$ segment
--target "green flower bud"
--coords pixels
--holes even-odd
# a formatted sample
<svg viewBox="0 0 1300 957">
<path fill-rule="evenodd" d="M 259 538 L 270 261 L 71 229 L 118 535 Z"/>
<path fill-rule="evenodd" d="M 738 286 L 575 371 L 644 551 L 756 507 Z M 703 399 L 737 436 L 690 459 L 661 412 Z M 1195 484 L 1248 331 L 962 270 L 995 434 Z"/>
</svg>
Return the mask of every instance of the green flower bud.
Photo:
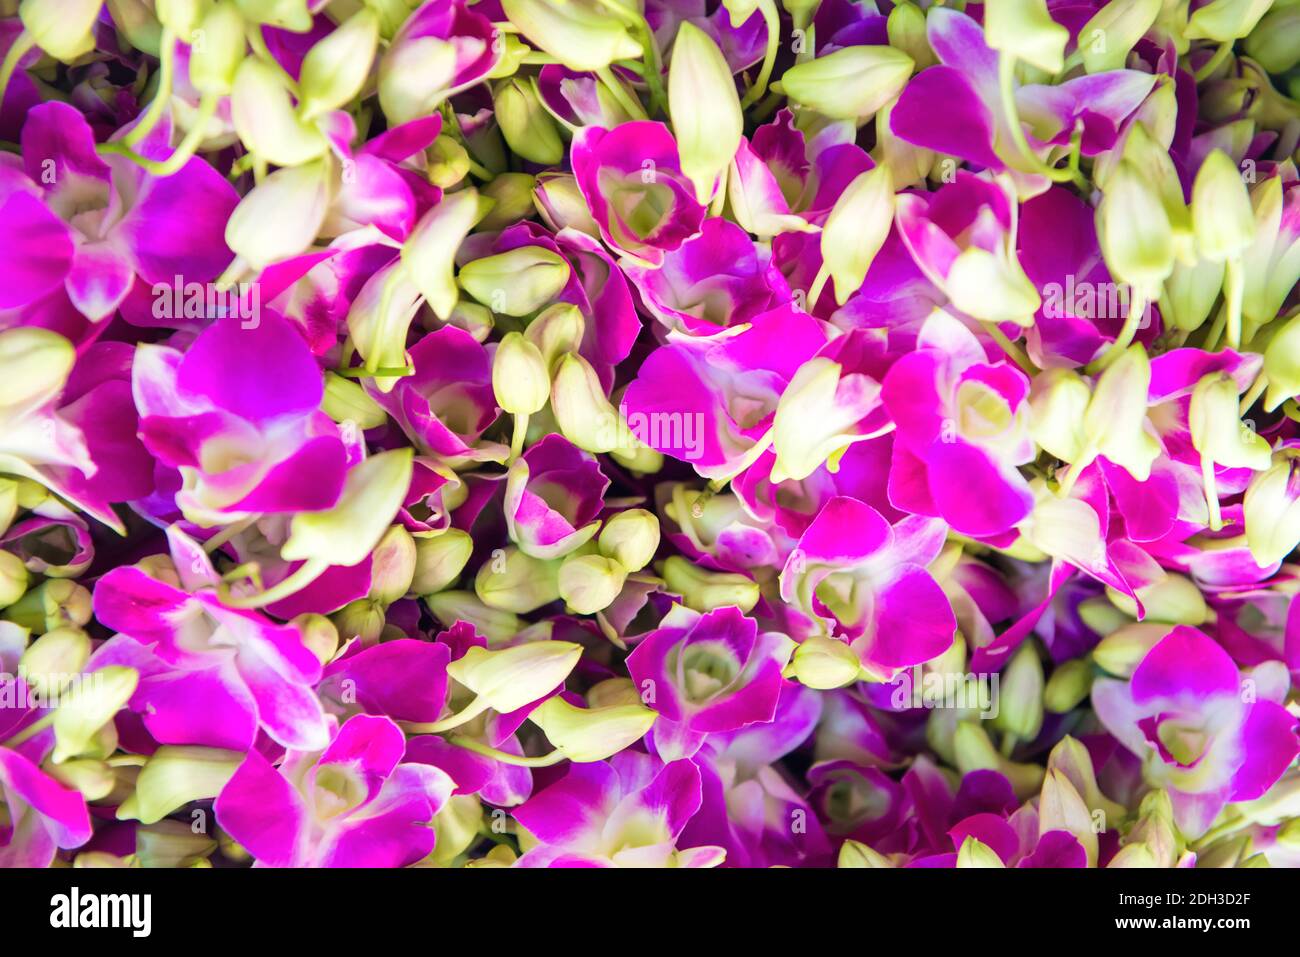
<svg viewBox="0 0 1300 957">
<path fill-rule="evenodd" d="M 1208 39 L 1223 43 L 1245 37 L 1253 31 L 1260 20 L 1273 4 L 1273 0 L 1213 0 L 1192 12 L 1183 35 L 1187 40 Z"/>
<path fill-rule="evenodd" d="M 136 828 L 136 857 L 141 868 L 155 868 L 199 867 L 207 864 L 207 857 L 217 848 L 217 842 L 207 835 L 195 832 L 189 822 L 173 820 L 161 820 L 154 824 Z"/>
<path fill-rule="evenodd" d="M 1002 673 L 1000 687 L 998 712 L 993 721 L 995 727 L 1021 741 L 1031 741 L 1036 738 L 1042 726 L 1044 710 L 1043 706 L 1044 674 L 1038 652 L 1033 643 L 1027 641 L 1022 644 Z"/>
<path fill-rule="evenodd" d="M 1223 150 L 1215 149 L 1204 160 L 1194 182 L 1191 205 L 1197 248 L 1202 257 L 1217 262 L 1236 256 L 1250 246 L 1254 239 L 1256 226 L 1250 196 L 1240 171 L 1232 159 Z"/>
<path fill-rule="evenodd" d="M 1126 625 L 1105 636 L 1092 651 L 1092 657 L 1096 664 L 1110 674 L 1123 678 L 1129 678 L 1148 652 L 1170 632 L 1170 625 L 1163 623 L 1151 623 L 1141 622 Z"/>
<path fill-rule="evenodd" d="M 953 731 L 952 742 L 955 760 L 958 769 L 963 775 L 976 770 L 994 770 L 1004 775 L 1011 784 L 1014 792 L 1019 800 L 1026 800 L 1040 789 L 1044 776 L 1044 769 L 1036 764 L 1025 764 L 1014 762 L 1002 756 L 993 746 L 986 731 L 979 722 L 962 721 L 957 723 Z"/>
<path fill-rule="evenodd" d="M 21 656 L 20 665 L 24 680 L 42 697 L 56 696 L 78 678 L 89 659 L 92 649 L 89 636 L 80 628 L 60 627 L 51 630 L 31 643 Z"/>
<path fill-rule="evenodd" d="M 357 381 L 340 376 L 331 371 L 326 371 L 321 409 L 336 423 L 352 422 L 362 431 L 379 427 L 387 422 L 387 413 L 364 389 Z"/>
<path fill-rule="evenodd" d="M 1089 866 L 1096 866 L 1098 851 L 1098 839 L 1090 809 L 1068 776 L 1056 769 L 1049 769 L 1045 775 L 1039 800 L 1039 836 L 1053 830 L 1061 830 L 1072 834 L 1084 848 Z"/>
<path fill-rule="evenodd" d="M 484 231 L 501 230 L 521 220 L 531 218 L 534 212 L 533 192 L 536 186 L 536 179 L 528 173 L 506 172 L 496 176 L 482 189 L 483 195 L 494 201 L 492 209 L 477 228 Z"/>
<path fill-rule="evenodd" d="M 845 188 L 836 201 L 823 228 L 820 246 L 824 265 L 834 283 L 836 303 L 841 306 L 860 288 L 873 261 L 889 234 L 894 217 L 894 185 L 890 169 L 886 166 L 878 166 L 859 175 Z"/>
<path fill-rule="evenodd" d="M 1005 868 L 1005 864 L 992 849 L 972 836 L 967 836 L 958 851 L 956 863 L 956 868 Z"/>
<path fill-rule="evenodd" d="M 477 192 L 470 188 L 458 192 L 444 195 L 439 203 L 422 217 L 402 248 L 401 261 L 435 315 L 446 321 L 460 296 L 453 272 L 455 253 L 465 237 L 487 211 Z"/>
<path fill-rule="evenodd" d="M 594 370 L 586 360 L 577 354 L 567 354 L 560 361 L 554 373 L 551 394 L 551 408 L 561 432 L 573 444 L 591 453 L 606 453 L 616 448 L 633 446 L 636 442 L 621 417 L 609 401 Z"/>
<path fill-rule="evenodd" d="M 1149 477 L 1152 464 L 1161 452 L 1161 446 L 1146 426 L 1147 396 L 1151 377 L 1150 362 L 1145 350 L 1140 344 L 1133 344 L 1105 369 L 1096 382 L 1091 400 L 1083 417 L 1083 429 L 1087 446 L 1125 469 L 1136 479 L 1143 482 Z"/>
<path fill-rule="evenodd" d="M 304 58 L 299 82 L 301 91 L 300 110 L 304 120 L 311 120 L 344 106 L 360 93 L 369 74 L 379 40 L 379 17 L 372 11 L 363 7 L 310 49 Z"/>
<path fill-rule="evenodd" d="M 134 693 L 138 682 L 138 674 L 135 669 L 111 665 L 96 671 L 78 683 L 74 693 L 63 698 L 52 719 L 56 741 L 52 756 L 55 763 L 85 754 L 90 750 L 100 732 L 126 704 Z"/>
<path fill-rule="evenodd" d="M 471 159 L 467 150 L 459 141 L 448 135 L 439 135 L 428 151 L 427 164 L 427 176 L 432 184 L 444 190 L 450 190 L 466 178 L 471 165 Z"/>
<path fill-rule="evenodd" d="M 473 592 L 452 590 L 426 595 L 424 599 L 425 603 L 444 628 L 450 628 L 458 621 L 466 621 L 491 642 L 497 643 L 511 640 L 523 627 L 523 623 L 514 613 L 488 607 Z"/>
<path fill-rule="evenodd" d="M 329 149 L 328 141 L 319 129 L 299 116 L 292 101 L 286 78 L 282 72 L 261 59 L 251 57 L 244 60 L 237 71 L 231 97 L 231 116 L 236 132 L 249 150 L 269 162 L 282 167 L 299 166 L 323 156 Z"/>
<path fill-rule="evenodd" d="M 1165 283 L 1165 294 L 1161 301 L 1161 316 L 1177 328 L 1184 331 L 1194 331 L 1206 321 L 1223 285 L 1225 269 L 1223 262 L 1199 260 L 1192 267 L 1179 262 Z"/>
<path fill-rule="evenodd" d="M 972 245 L 961 252 L 953 263 L 945 283 L 946 289 L 955 306 L 971 315 L 989 322 L 1012 322 L 1026 328 L 1033 326 L 1033 317 L 1041 304 L 1041 298 L 1011 249 L 999 249 L 997 253 Z"/>
<path fill-rule="evenodd" d="M 793 101 L 832 119 L 863 121 L 897 96 L 911 75 L 915 63 L 907 54 L 890 46 L 872 45 L 847 47 L 791 67 L 783 74 L 777 87 Z"/>
<path fill-rule="evenodd" d="M 1078 373 L 1068 369 L 1057 368 L 1044 370 L 1033 378 L 1029 400 L 1029 428 L 1032 438 L 1044 451 L 1067 463 L 1078 463 L 1084 456 L 1087 443 L 1083 428 L 1084 418 L 1091 396 L 1089 386 Z"/>
<path fill-rule="evenodd" d="M 381 603 L 371 598 L 363 598 L 351 602 L 331 615 L 331 620 L 341 640 L 345 642 L 355 639 L 363 646 L 370 646 L 378 643 L 386 625 L 386 607 Z"/>
<path fill-rule="evenodd" d="M 596 541 L 602 555 L 617 561 L 628 573 L 640 571 L 652 560 L 660 542 L 660 528 L 658 518 L 646 509 L 635 508 L 623 511 L 607 520 Z"/>
<path fill-rule="evenodd" d="M 688 19 L 679 26 L 671 57 L 668 82 L 668 96 L 673 129 L 678 144 L 682 170 L 695 186 L 696 198 L 706 204 L 714 194 L 719 176 L 728 168 L 739 146 L 744 126 L 740 102 L 731 68 L 716 44 L 706 33 Z"/>
<path fill-rule="evenodd" d="M 88 802 L 100 801 L 112 794 L 117 785 L 117 780 L 112 768 L 102 761 L 93 759 L 75 759 L 59 764 L 51 764 L 42 769 L 49 775 L 66 786 L 80 792 Z"/>
<path fill-rule="evenodd" d="M 1137 598 L 1141 601 L 1145 609 L 1145 622 L 1199 626 L 1206 621 L 1208 613 L 1204 598 L 1200 590 L 1191 580 L 1180 574 L 1168 572 L 1158 581 L 1136 589 Z M 1108 586 L 1106 590 L 1107 596 L 1115 606 L 1133 618 L 1137 618 L 1137 605 L 1133 599 Z"/>
<path fill-rule="evenodd" d="M 8 608 L 24 597 L 29 583 L 29 574 L 22 560 L 17 556 L 9 552 L 0 550 L 0 609 Z"/>
<path fill-rule="evenodd" d="M 1103 197 L 1097 212 L 1098 233 L 1106 264 L 1112 275 L 1134 287 L 1148 298 L 1154 298 L 1163 282 L 1172 272 L 1175 255 L 1174 233 L 1169 216 L 1157 191 L 1133 163 L 1122 159 L 1105 183 Z"/>
<path fill-rule="evenodd" d="M 401 525 L 393 525 L 384 533 L 372 554 L 372 581 L 369 597 L 385 605 L 389 605 L 406 595 L 411 587 L 416 561 L 416 546 L 411 534 Z"/>
<path fill-rule="evenodd" d="M 699 568 L 681 556 L 672 556 L 663 562 L 662 576 L 665 580 L 667 591 L 680 596 L 687 607 L 699 612 L 706 612 L 720 607 L 735 606 L 745 613 L 751 611 L 761 595 L 758 583 L 744 575 L 734 573 L 712 572 Z"/>
<path fill-rule="evenodd" d="M 138 820 L 144 825 L 154 824 L 190 802 L 215 798 L 234 775 L 244 758 L 241 752 L 206 747 L 165 745 L 150 756 L 138 777 L 134 794 L 117 809 L 118 820 Z"/>
<path fill-rule="evenodd" d="M 1300 499 L 1295 496 L 1292 477 L 1295 458 L 1289 449 L 1274 453 L 1272 465 L 1253 476 L 1243 499 L 1244 520 L 1247 543 L 1256 563 L 1262 567 L 1284 560 L 1300 540 Z"/>
<path fill-rule="evenodd" d="M 1259 63 L 1264 70 L 1271 74 L 1280 75 L 1293 69 L 1300 61 L 1300 6 L 1292 4 L 1286 6 L 1276 5 L 1262 19 L 1246 40 L 1244 47 L 1247 55 Z"/>
<path fill-rule="evenodd" d="M 618 59 L 637 59 L 642 53 L 640 45 L 633 39 L 622 22 L 604 7 L 593 0 L 502 0 L 502 7 L 507 17 L 528 40 L 573 71 L 589 72 L 605 68 Z"/>
<path fill-rule="evenodd" d="M 903 2 L 896 5 L 890 13 L 887 20 L 887 32 L 890 46 L 903 51 L 912 59 L 918 71 L 935 64 L 937 60 L 929 44 L 927 36 L 926 16 L 922 9 L 912 2 Z"/>
<path fill-rule="evenodd" d="M 594 614 L 608 607 L 618 596 L 626 579 L 627 571 L 618 562 L 600 555 L 591 554 L 579 555 L 574 554 L 565 558 L 560 566 L 558 579 L 559 593 L 571 610 L 578 614 Z"/>
<path fill-rule="evenodd" d="M 570 280 L 571 268 L 563 258 L 551 250 L 541 246 L 527 245 L 468 263 L 461 269 L 458 279 L 460 286 L 494 312 L 514 316 L 527 315 L 552 302 Z"/>
<path fill-rule="evenodd" d="M 1271 412 L 1288 399 L 1300 394 L 1300 312 L 1285 321 L 1279 330 L 1273 335 L 1264 351 L 1263 371 L 1268 383 L 1264 407 Z"/>
<path fill-rule="evenodd" d="M 1069 31 L 1051 18 L 1044 0 L 990 0 L 985 9 L 985 39 L 989 46 L 1005 55 L 1012 56 L 1050 74 L 1059 73 L 1063 68 L 1065 48 L 1070 38 Z"/>
<path fill-rule="evenodd" d="M 891 868 L 897 866 L 886 857 L 863 843 L 849 839 L 841 845 L 837 863 L 837 868 Z"/>
<path fill-rule="evenodd" d="M 204 16 L 199 27 L 204 42 L 192 45 L 190 53 L 189 70 L 190 83 L 202 94 L 225 96 L 233 90 L 236 75 L 246 53 L 245 27 L 243 18 L 231 0 L 218 0 Z"/>
<path fill-rule="evenodd" d="M 432 861 L 435 866 L 445 866 L 449 864 L 479 839 L 483 818 L 483 811 L 477 796 L 469 794 L 455 794 L 446 803 L 435 817 L 433 823 L 436 841 Z"/>
<path fill-rule="evenodd" d="M 95 45 L 93 31 L 104 0 L 22 0 L 17 10 L 24 29 L 42 51 L 63 62 L 70 62 L 93 50 Z"/>
<path fill-rule="evenodd" d="M 447 325 L 451 325 L 463 330 L 480 343 L 487 342 L 495 326 L 495 320 L 491 311 L 478 303 L 462 299 L 456 305 L 447 321 Z M 431 331 L 439 327 L 440 323 L 436 320 L 424 324 Z"/>
<path fill-rule="evenodd" d="M 546 362 L 540 350 L 521 333 L 512 331 L 506 335 L 495 350 L 492 369 L 492 383 L 497 404 L 506 412 L 518 415 L 530 415 L 539 411 L 545 406 L 550 396 L 551 384 Z"/>
<path fill-rule="evenodd" d="M 1204 376 L 1193 390 L 1189 413 L 1189 422 L 1193 445 L 1205 460 L 1230 468 L 1249 468 L 1258 472 L 1271 465 L 1271 450 L 1267 441 L 1242 422 L 1239 413 L 1239 395 L 1236 383 L 1227 374 L 1215 373 Z"/>
<path fill-rule="evenodd" d="M 340 641 L 338 629 L 330 619 L 323 615 L 314 613 L 302 613 L 288 623 L 299 630 L 304 644 L 323 665 L 333 660 L 339 649 Z"/>
<path fill-rule="evenodd" d="M 226 225 L 225 240 L 228 246 L 254 269 L 260 269 L 275 262 L 297 255 L 310 247 L 318 235 L 329 205 L 329 179 L 326 164 L 322 161 L 277 170 L 246 194 L 232 213 Z"/>
<path fill-rule="evenodd" d="M 416 539 L 416 562 L 411 587 L 413 593 L 419 595 L 430 595 L 445 589 L 458 578 L 470 558 L 474 545 L 469 534 L 460 529 L 450 528 L 431 538 Z"/>
<path fill-rule="evenodd" d="M 503 137 L 511 150 L 525 159 L 540 165 L 554 165 L 563 160 L 566 150 L 555 121 L 543 106 L 532 81 L 524 78 L 513 78 L 500 85 L 493 95 L 495 115 Z"/>
<path fill-rule="evenodd" d="M 539 213 L 550 228 L 556 232 L 564 228 L 573 228 L 599 239 L 599 229 L 588 209 L 573 175 L 565 173 L 545 173 L 538 176 L 534 199 L 534 203 Z"/>
<path fill-rule="evenodd" d="M 862 669 L 858 655 L 844 642 L 829 637 L 813 636 L 799 644 L 784 672 L 786 678 L 792 678 L 807 687 L 817 690 L 828 690 L 847 686 L 857 681 Z"/>
<path fill-rule="evenodd" d="M 29 591 L 5 610 L 3 617 L 29 630 L 32 634 L 39 635 L 63 626 L 82 627 L 88 623 L 92 614 L 92 600 L 90 591 L 73 581 L 65 579 L 49 579 Z"/>
<path fill-rule="evenodd" d="M 535 559 L 513 546 L 493 551 L 493 556 L 480 567 L 475 580 L 475 592 L 487 606 L 522 614 L 529 613 L 561 597 L 558 581 L 559 567 L 558 562 Z"/>
<path fill-rule="evenodd" d="M 585 320 L 578 307 L 569 303 L 557 303 L 540 312 L 528 325 L 524 333 L 525 338 L 539 349 L 548 370 L 555 368 L 558 360 L 566 354 L 578 351 L 585 333 Z"/>
<path fill-rule="evenodd" d="M 42 405 L 56 397 L 62 389 L 76 359 L 75 351 L 71 343 L 61 335 L 39 327 L 17 326 L 0 332 L 0 408 L 27 407 Z"/>
<path fill-rule="evenodd" d="M 584 709 L 573 706 L 557 695 L 544 702 L 529 715 L 529 719 L 541 728 L 555 749 L 571 761 L 585 763 L 605 760 L 643 738 L 657 718 L 657 714 L 639 703 Z"/>
<path fill-rule="evenodd" d="M 313 559 L 335 565 L 355 565 L 365 559 L 379 543 L 397 512 L 409 487 L 412 472 L 413 450 L 406 447 L 373 455 L 350 470 L 338 503 L 328 510 L 296 513 L 290 524 L 290 536 L 281 549 L 281 556 L 288 561 Z"/>
<path fill-rule="evenodd" d="M 1055 714 L 1063 714 L 1072 710 L 1084 701 L 1089 695 L 1094 677 L 1094 670 L 1091 662 L 1086 659 L 1073 659 L 1058 666 L 1047 681 L 1043 696 L 1044 706 L 1046 710 Z"/>
<path fill-rule="evenodd" d="M 592 708 L 603 708 L 619 705 L 642 704 L 640 692 L 633 681 L 627 678 L 610 678 L 591 686 L 586 695 L 587 704 Z"/>
<path fill-rule="evenodd" d="M 1124 68 L 1129 53 L 1152 26 L 1161 9 L 1161 0 L 1111 0 L 1087 22 L 1080 32 L 1077 47 L 1083 57 L 1086 71 L 1091 74 Z"/>
<path fill-rule="evenodd" d="M 448 665 L 448 674 L 486 702 L 493 709 L 503 714 L 514 711 L 552 691 L 564 681 L 576 665 L 582 653 L 581 645 L 559 641 L 536 641 L 495 650 L 471 646 L 464 656 Z"/>
</svg>

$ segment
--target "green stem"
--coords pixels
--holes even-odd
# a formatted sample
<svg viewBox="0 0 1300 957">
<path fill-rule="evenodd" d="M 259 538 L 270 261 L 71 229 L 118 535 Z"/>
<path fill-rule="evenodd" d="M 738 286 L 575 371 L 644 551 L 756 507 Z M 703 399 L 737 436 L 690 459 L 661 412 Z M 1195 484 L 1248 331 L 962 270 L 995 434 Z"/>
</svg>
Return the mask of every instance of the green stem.
<svg viewBox="0 0 1300 957">
<path fill-rule="evenodd" d="M 220 97 L 214 94 L 205 94 L 201 100 L 194 124 L 172 154 L 165 160 L 160 161 L 145 157 L 135 152 L 126 144 L 126 140 L 102 144 L 97 150 L 102 154 L 112 154 L 124 156 L 156 176 L 165 177 L 173 175 L 181 170 L 195 154 L 206 135 L 207 128 L 216 111 Z"/>
<path fill-rule="evenodd" d="M 159 55 L 160 59 L 160 69 L 157 86 L 154 97 L 144 115 L 123 138 L 122 142 L 129 147 L 136 147 L 150 134 L 160 120 L 170 100 L 173 84 L 177 38 L 173 30 L 168 27 L 164 27 L 161 34 Z"/>
<path fill-rule="evenodd" d="M 24 29 L 14 41 L 0 66 L 0 104 L 2 104 L 10 81 L 22 57 L 36 46 L 35 38 Z"/>
<path fill-rule="evenodd" d="M 807 312 L 811 315 L 825 287 L 831 278 L 830 268 L 824 261 L 816 275 L 808 293 Z"/>
<path fill-rule="evenodd" d="M 1194 75 L 1195 82 L 1199 84 L 1209 78 L 1228 57 L 1231 53 L 1233 44 L 1230 40 L 1222 43 L 1211 57 Z"/>
<path fill-rule="evenodd" d="M 470 738 L 456 736 L 450 739 L 451 744 L 470 750 L 503 763 L 530 768 L 542 768 L 552 766 L 566 759 L 560 751 L 555 751 L 547 755 L 536 757 L 530 757 L 515 755 L 489 746 Z"/>
<path fill-rule="evenodd" d="M 773 0 L 760 0 L 759 9 L 764 18 L 767 29 L 767 46 L 757 79 L 741 101 L 742 110 L 750 106 L 765 94 L 770 79 L 780 42 L 780 27 L 779 16 Z"/>
<path fill-rule="evenodd" d="M 1002 106 L 1008 122 L 1009 131 L 1018 150 L 1030 167 L 1030 171 L 1046 177 L 1055 182 L 1072 181 L 1082 189 L 1087 190 L 1089 185 L 1078 171 L 1077 166 L 1060 169 L 1050 166 L 1036 154 L 1029 143 L 1019 116 L 1015 96 L 1015 58 L 1006 54 L 999 54 L 999 80 Z"/>
<path fill-rule="evenodd" d="M 256 514 L 233 523 L 227 526 L 203 543 L 203 550 L 210 554 L 224 545 L 236 536 L 253 525 L 261 518 L 261 514 Z"/>
<path fill-rule="evenodd" d="M 527 433 L 529 418 L 528 413 L 516 413 L 513 417 L 513 429 L 510 458 L 511 463 L 520 456 L 522 452 Z"/>
<path fill-rule="evenodd" d="M 1141 317 L 1146 308 L 1147 300 L 1145 295 L 1133 292 L 1131 296 L 1129 312 L 1117 338 L 1100 358 L 1088 366 L 1087 370 L 1091 375 L 1103 371 L 1120 358 L 1132 343 L 1140 323 Z"/>
<path fill-rule="evenodd" d="M 404 726 L 408 733 L 417 734 L 439 734 L 459 727 L 473 720 L 489 709 L 490 703 L 481 695 L 474 699 L 461 711 L 434 722 L 418 723 L 405 723 Z"/>
<path fill-rule="evenodd" d="M 1262 395 L 1266 388 L 1268 383 L 1267 376 L 1262 370 L 1257 376 L 1249 389 L 1241 401 L 1239 408 L 1239 413 L 1243 415 L 1247 412 L 1257 399 Z"/>
<path fill-rule="evenodd" d="M 1031 377 L 1039 371 L 1023 350 L 1009 339 L 1001 330 L 997 323 L 987 322 L 982 324 L 990 336 L 999 346 L 1016 364 L 1024 372 Z"/>
<path fill-rule="evenodd" d="M 1224 291 L 1227 310 L 1225 331 L 1229 347 L 1239 351 L 1242 341 L 1242 309 L 1244 294 L 1244 279 L 1242 272 L 1241 260 L 1239 256 L 1233 256 L 1226 261 Z"/>
<path fill-rule="evenodd" d="M 1222 529 L 1222 522 L 1215 475 L 1215 464 L 1208 456 L 1202 455 L 1201 460 L 1201 467 L 1205 494 L 1209 515 L 1209 526 L 1214 532 Z"/>
<path fill-rule="evenodd" d="M 648 118 L 641 105 L 626 89 L 613 73 L 610 68 L 606 66 L 597 70 L 596 74 L 601 82 L 632 120 L 642 120 Z"/>
</svg>

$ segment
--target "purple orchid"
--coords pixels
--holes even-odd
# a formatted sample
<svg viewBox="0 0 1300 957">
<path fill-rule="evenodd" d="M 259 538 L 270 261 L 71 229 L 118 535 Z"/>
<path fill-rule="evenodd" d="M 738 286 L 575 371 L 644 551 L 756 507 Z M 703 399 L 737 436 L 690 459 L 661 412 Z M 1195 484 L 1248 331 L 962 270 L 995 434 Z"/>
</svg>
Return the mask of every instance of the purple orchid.
<svg viewBox="0 0 1300 957">
<path fill-rule="evenodd" d="M 278 770 L 256 751 L 250 752 L 217 798 L 214 808 L 219 824 L 254 855 L 262 866 L 295 867 L 402 867 L 416 862 L 434 851 L 435 835 L 429 824 L 449 798 L 454 784 L 446 774 L 427 764 L 402 762 L 406 744 L 400 729 L 388 718 L 358 715 L 344 722 L 323 751 L 289 751 Z"/>
</svg>

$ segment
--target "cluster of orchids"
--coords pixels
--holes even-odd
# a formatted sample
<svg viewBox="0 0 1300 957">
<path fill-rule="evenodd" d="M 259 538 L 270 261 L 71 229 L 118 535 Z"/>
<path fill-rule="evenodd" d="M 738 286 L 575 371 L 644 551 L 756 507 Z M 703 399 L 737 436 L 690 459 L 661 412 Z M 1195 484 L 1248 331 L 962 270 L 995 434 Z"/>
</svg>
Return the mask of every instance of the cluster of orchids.
<svg viewBox="0 0 1300 957">
<path fill-rule="evenodd" d="M 1300 0 L 38 0 L 0 1 L 0 866 L 21 867 L 1300 867 L 1300 353 Z"/>
</svg>

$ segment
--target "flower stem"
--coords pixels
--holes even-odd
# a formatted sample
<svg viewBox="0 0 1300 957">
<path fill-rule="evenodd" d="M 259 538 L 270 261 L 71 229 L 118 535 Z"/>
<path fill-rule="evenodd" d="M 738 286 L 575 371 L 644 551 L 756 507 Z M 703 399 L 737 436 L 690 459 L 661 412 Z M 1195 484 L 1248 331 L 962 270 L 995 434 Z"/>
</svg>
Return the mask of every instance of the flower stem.
<svg viewBox="0 0 1300 957">
<path fill-rule="evenodd" d="M 504 763 L 529 768 L 542 768 L 552 766 L 565 759 L 564 755 L 558 751 L 538 757 L 530 757 L 515 755 L 489 746 L 470 738 L 457 736 L 450 739 L 450 743 L 455 745 Z"/>
<path fill-rule="evenodd" d="M 1017 366 L 1028 375 L 1032 377 L 1039 371 L 1023 350 L 1009 339 L 1001 330 L 997 323 L 987 322 L 982 324 L 990 336 Z"/>
<path fill-rule="evenodd" d="M 742 110 L 747 108 L 762 97 L 767 90 L 780 42 L 780 27 L 779 16 L 773 0 L 759 0 L 759 9 L 763 16 L 767 30 L 767 42 L 765 54 L 755 83 L 747 92 L 741 102 Z"/>
<path fill-rule="evenodd" d="M 641 105 L 627 90 L 612 72 L 613 71 L 607 66 L 596 70 L 597 77 L 632 120 L 643 120 L 647 118 L 645 111 Z"/>
<path fill-rule="evenodd" d="M 194 124 L 176 149 L 166 160 L 158 161 L 138 154 L 127 145 L 125 140 L 103 144 L 97 150 L 102 154 L 112 154 L 124 156 L 154 175 L 161 177 L 171 176 L 180 171 L 196 153 L 198 147 L 205 137 L 207 127 L 215 114 L 220 98 L 214 94 L 203 94 Z"/>
<path fill-rule="evenodd" d="M 1087 370 L 1091 375 L 1103 371 L 1116 361 L 1132 343 L 1140 324 L 1140 319 L 1147 306 L 1146 296 L 1135 292 L 1131 296 L 1128 314 L 1118 336 L 1101 357 L 1088 366 Z"/>
<path fill-rule="evenodd" d="M 135 148 L 151 133 L 161 118 L 170 100 L 173 84 L 177 38 L 173 30 L 168 27 L 164 27 L 161 34 L 159 54 L 160 64 L 157 87 L 154 96 L 142 118 L 124 136 L 122 142 L 129 147 Z"/>
</svg>

